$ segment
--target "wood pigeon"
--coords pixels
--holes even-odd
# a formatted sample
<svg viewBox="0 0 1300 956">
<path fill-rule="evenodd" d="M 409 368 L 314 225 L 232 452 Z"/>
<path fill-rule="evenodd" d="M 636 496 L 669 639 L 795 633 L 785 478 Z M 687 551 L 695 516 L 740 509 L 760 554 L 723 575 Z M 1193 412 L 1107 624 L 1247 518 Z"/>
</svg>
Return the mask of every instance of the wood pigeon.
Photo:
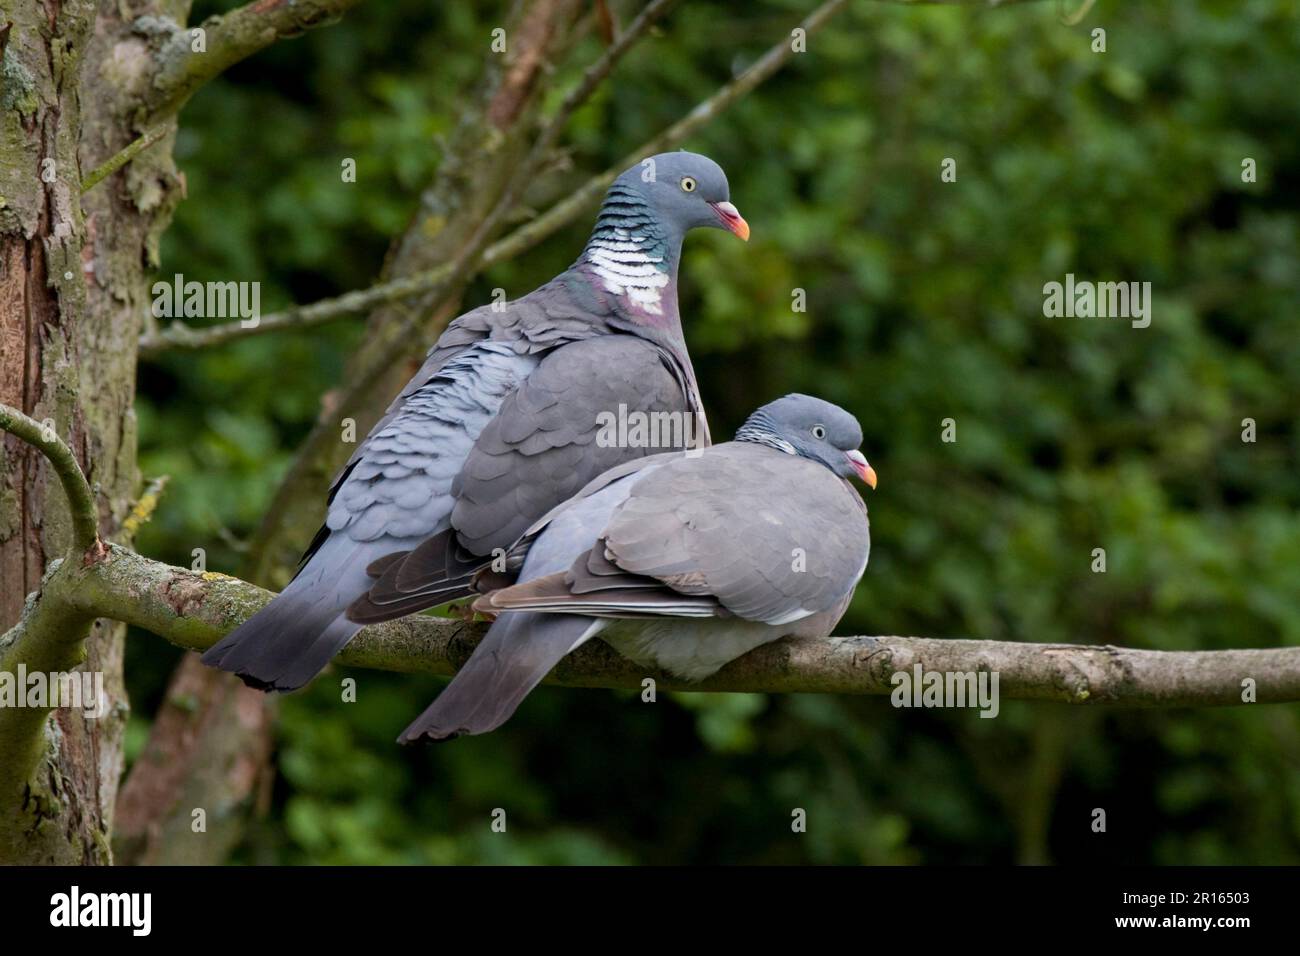
<svg viewBox="0 0 1300 956">
<path fill-rule="evenodd" d="M 483 733 L 497 728 L 562 657 L 596 635 L 635 662 L 692 680 L 702 679 L 753 648 L 784 636 L 826 637 L 842 617 L 870 554 L 866 505 L 847 479 L 855 476 L 875 488 L 876 474 L 859 450 L 863 432 L 851 413 L 820 399 L 794 393 L 753 412 L 732 441 L 695 452 L 667 453 L 628 462 L 605 473 L 531 527 L 510 553 L 523 561 L 517 582 L 477 599 L 475 609 L 500 614 L 463 668 L 425 712 L 402 733 L 401 742 Z"/>
<path fill-rule="evenodd" d="M 678 266 L 684 234 L 694 227 L 718 227 L 746 239 L 750 229 L 730 200 L 726 175 L 711 159 L 684 151 L 653 156 L 621 174 L 610 187 L 587 245 L 570 268 L 523 298 L 476 308 L 451 322 L 416 373 L 346 465 L 329 491 L 327 519 L 307 551 L 295 579 L 273 601 L 204 654 L 203 662 L 237 674 L 253 687 L 284 691 L 304 686 L 350 639 L 362 624 L 344 613 L 372 584 L 366 570 L 378 560 L 408 551 L 435 534 L 451 531 L 470 559 L 509 547 L 529 525 L 608 468 L 663 449 L 597 442 L 599 412 L 620 409 L 695 415 L 706 444 L 707 426 L 681 326 L 677 296 Z M 454 587 L 438 596 L 388 604 L 367 619 L 393 618 L 470 592 Z"/>
</svg>

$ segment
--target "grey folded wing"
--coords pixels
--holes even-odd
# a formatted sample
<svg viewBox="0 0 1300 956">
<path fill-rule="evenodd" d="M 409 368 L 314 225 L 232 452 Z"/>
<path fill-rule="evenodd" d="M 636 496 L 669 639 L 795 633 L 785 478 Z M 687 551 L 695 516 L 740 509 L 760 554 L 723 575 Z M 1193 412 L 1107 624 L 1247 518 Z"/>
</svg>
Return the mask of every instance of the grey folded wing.
<svg viewBox="0 0 1300 956">
<path fill-rule="evenodd" d="M 350 612 L 355 620 L 381 620 L 435 605 L 468 593 L 471 578 L 503 553 L 543 515 L 581 491 L 586 484 L 612 467 L 690 443 L 695 427 L 683 373 L 667 352 L 647 341 L 628 335 L 606 335 L 569 343 L 546 354 L 534 371 L 502 403 L 497 413 L 484 427 L 451 485 L 450 532 L 436 536 L 404 556 L 383 559 L 373 567 L 377 579 L 369 594 Z M 661 426 L 630 444 L 617 424 L 631 416 L 643 416 Z"/>
<path fill-rule="evenodd" d="M 666 351 L 645 340 L 629 335 L 609 335 L 569 344 L 548 354 L 532 375 L 507 400 L 475 444 L 452 490 L 457 500 L 451 520 L 462 545 L 479 555 L 514 542 L 533 522 L 609 468 L 640 457 L 686 446 L 693 423 L 682 371 Z M 619 432 L 617 422 L 630 416 L 659 423 L 664 427 L 638 436 Z"/>
<path fill-rule="evenodd" d="M 586 300 L 573 294 L 583 290 L 562 277 L 523 297 L 500 306 L 483 306 L 459 316 L 444 331 L 424 361 L 330 486 L 327 522 L 304 557 L 305 563 L 331 531 L 344 531 L 357 541 L 372 541 L 382 535 L 399 538 L 431 536 L 447 528 L 452 506 L 452 484 L 479 436 L 507 398 L 541 362 L 545 353 L 570 339 L 599 334 L 603 326 L 584 311 Z"/>
<path fill-rule="evenodd" d="M 679 616 L 733 616 L 779 626 L 826 612 L 840 612 L 866 567 L 870 537 L 864 504 L 852 487 L 818 464 L 744 442 L 716 446 L 699 458 L 680 456 L 627 479 L 632 485 L 591 548 L 581 551 L 566 572 L 548 574 L 489 595 L 477 605 L 486 610 L 560 611 L 610 617 Z"/>
</svg>

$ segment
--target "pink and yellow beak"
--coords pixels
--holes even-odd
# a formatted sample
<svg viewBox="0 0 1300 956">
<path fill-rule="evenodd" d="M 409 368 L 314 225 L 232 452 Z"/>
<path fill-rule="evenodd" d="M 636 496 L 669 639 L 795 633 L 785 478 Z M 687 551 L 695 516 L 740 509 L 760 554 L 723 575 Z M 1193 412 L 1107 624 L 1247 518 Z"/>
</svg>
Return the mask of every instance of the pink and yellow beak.
<svg viewBox="0 0 1300 956">
<path fill-rule="evenodd" d="M 729 202 L 724 201 L 710 204 L 720 218 L 724 227 L 744 241 L 748 241 L 750 234 L 750 228 L 747 222 L 740 214 L 736 206 Z"/>
<path fill-rule="evenodd" d="M 874 490 L 877 485 L 877 477 L 875 472 L 861 452 L 855 450 L 845 453 L 847 457 L 861 480 Z"/>
</svg>

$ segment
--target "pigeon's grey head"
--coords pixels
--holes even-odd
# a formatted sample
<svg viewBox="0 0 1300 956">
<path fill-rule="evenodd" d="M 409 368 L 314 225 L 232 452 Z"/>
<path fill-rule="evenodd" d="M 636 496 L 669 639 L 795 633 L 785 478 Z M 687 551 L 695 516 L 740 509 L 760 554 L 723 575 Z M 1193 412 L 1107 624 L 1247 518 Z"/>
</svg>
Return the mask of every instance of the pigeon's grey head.
<svg viewBox="0 0 1300 956">
<path fill-rule="evenodd" d="M 730 200 L 728 181 L 721 167 L 706 156 L 685 151 L 658 154 L 643 160 L 620 175 L 611 189 L 611 198 L 623 190 L 630 190 L 642 198 L 662 224 L 680 236 L 696 226 L 725 229 L 745 240 L 749 239 L 750 227 Z"/>
<path fill-rule="evenodd" d="M 736 434 L 736 440 L 760 443 L 821 463 L 839 476 L 845 478 L 858 477 L 874 489 L 876 485 L 876 474 L 859 449 L 863 436 L 861 426 L 852 414 L 836 405 L 814 397 L 797 393 L 788 395 L 761 407 L 752 414 Z"/>
</svg>

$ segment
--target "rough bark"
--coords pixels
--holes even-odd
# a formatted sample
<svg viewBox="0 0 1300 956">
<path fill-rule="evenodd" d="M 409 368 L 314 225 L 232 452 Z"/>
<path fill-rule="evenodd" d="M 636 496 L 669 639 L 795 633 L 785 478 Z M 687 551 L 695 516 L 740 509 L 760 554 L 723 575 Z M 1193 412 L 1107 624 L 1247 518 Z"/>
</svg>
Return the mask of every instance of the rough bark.
<svg viewBox="0 0 1300 956">
<path fill-rule="evenodd" d="M 113 19 L 96 24 L 95 4 L 82 0 L 57 4 L 7 4 L 3 17 L 12 24 L 5 47 L 0 118 L 0 312 L 4 326 L 0 356 L 0 398 L 51 424 L 94 479 L 101 527 L 110 535 L 136 481 L 131 404 L 134 386 L 134 341 L 141 330 L 113 294 L 144 279 L 139 248 L 132 264 L 96 241 L 103 233 L 126 245 L 133 229 L 113 209 L 82 207 L 80 170 L 89 156 L 110 150 L 118 134 L 115 116 L 103 113 L 85 78 L 97 75 Z M 121 766 L 121 736 L 125 715 L 121 676 L 122 628 L 105 622 L 68 620 L 46 624 L 68 635 L 64 646 L 47 645 L 35 658 L 68 670 L 82 657 L 78 637 L 88 630 L 83 670 L 103 672 L 106 691 L 118 705 L 100 720 L 89 720 L 78 710 L 60 710 L 39 728 L 40 758 L 19 791 L 0 792 L 0 816 L 11 816 L 23 836 L 0 847 L 0 857 L 35 862 L 107 862 L 107 835 Z M 0 626 L 9 627 L 21 617 L 24 595 L 38 587 L 48 560 L 69 548 L 72 531 L 65 497 L 50 484 L 57 479 L 38 454 L 7 437 L 3 453 L 4 486 L 0 498 Z"/>
<path fill-rule="evenodd" d="M 90 456 L 95 470 L 88 476 L 108 504 L 100 526 L 106 539 L 128 540 L 121 528 L 140 489 L 134 404 L 138 337 L 149 309 L 149 280 L 159 263 L 159 241 L 184 193 L 184 182 L 171 157 L 176 125 L 173 116 L 149 118 L 144 106 L 157 63 L 154 49 L 140 32 L 143 18 L 164 17 L 183 22 L 189 3 L 161 1 L 129 5 L 101 2 L 81 81 L 83 123 L 78 139 L 81 171 L 90 174 L 147 133 L 153 143 L 80 197 L 87 224 L 81 259 L 87 290 L 84 324 L 86 347 L 81 357 L 82 387 L 80 403 L 101 439 Z M 104 671 L 106 689 L 115 704 L 109 716 L 95 721 L 87 747 L 98 756 L 105 844 L 113 823 L 117 793 L 124 766 L 123 737 L 129 708 L 122 669 L 126 628 L 110 621 L 99 621 L 88 649 L 87 669 Z M 66 721 L 66 711 L 57 711 L 55 720 Z"/>
<path fill-rule="evenodd" d="M 137 346 L 148 309 L 148 276 L 158 264 L 158 241 L 183 193 L 183 180 L 173 164 L 174 110 L 215 72 L 277 39 L 323 21 L 356 1 L 284 3 L 265 0 L 208 23 L 209 54 L 191 56 L 185 0 L 68 0 L 38 4 L 7 1 L 0 8 L 3 85 L 0 94 L 0 400 L 50 425 L 71 448 L 92 482 L 101 534 L 118 538 L 138 485 L 134 401 Z M 0 628 L 21 625 L 8 632 L 3 650 L 8 664 L 40 662 L 101 673 L 113 708 L 96 720 L 70 709 L 41 712 L 34 733 L 14 733 L 0 797 L 0 862 L 102 863 L 111 861 L 108 840 L 123 763 L 122 736 L 128 710 L 122 677 L 123 626 L 112 621 L 93 621 L 56 600 L 23 603 L 28 592 L 59 595 L 75 561 L 41 579 L 51 559 L 68 551 L 72 529 L 65 495 L 49 489 L 54 478 L 45 459 L 32 447 L 6 434 L 0 452 Z M 6 726 L 23 724 L 31 715 L 3 714 Z"/>
</svg>

